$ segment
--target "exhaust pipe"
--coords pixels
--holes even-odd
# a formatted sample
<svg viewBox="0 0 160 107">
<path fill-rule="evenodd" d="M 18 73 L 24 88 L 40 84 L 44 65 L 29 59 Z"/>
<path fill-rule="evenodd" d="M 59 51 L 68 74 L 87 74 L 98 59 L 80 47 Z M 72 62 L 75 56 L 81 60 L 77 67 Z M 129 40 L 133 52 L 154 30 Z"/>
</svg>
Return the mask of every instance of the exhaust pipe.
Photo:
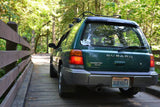
<svg viewBox="0 0 160 107">
<path fill-rule="evenodd" d="M 97 87 L 96 86 L 95 91 L 99 93 L 103 92 L 103 88 L 101 87 Z"/>
</svg>

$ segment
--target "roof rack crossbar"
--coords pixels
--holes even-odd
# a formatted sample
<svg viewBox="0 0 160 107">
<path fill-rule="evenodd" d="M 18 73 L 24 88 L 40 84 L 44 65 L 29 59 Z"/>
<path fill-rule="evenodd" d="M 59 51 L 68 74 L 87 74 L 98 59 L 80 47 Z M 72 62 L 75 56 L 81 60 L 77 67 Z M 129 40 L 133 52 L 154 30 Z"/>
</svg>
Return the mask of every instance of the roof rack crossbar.
<svg viewBox="0 0 160 107">
<path fill-rule="evenodd" d="M 78 16 L 81 17 L 82 15 L 82 19 L 84 17 L 90 16 L 85 14 L 88 13 L 86 14 L 91 14 L 91 16 L 96 16 L 109 17 L 121 18 L 121 16 L 119 15 L 107 16 L 103 15 L 95 14 L 89 11 L 85 11 L 80 15 Z"/>
</svg>

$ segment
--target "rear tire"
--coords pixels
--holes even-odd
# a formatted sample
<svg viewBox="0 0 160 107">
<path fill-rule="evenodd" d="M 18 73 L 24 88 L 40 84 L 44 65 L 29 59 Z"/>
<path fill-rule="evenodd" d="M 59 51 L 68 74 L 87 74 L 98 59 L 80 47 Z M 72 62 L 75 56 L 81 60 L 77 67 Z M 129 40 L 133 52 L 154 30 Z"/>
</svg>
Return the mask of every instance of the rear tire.
<svg viewBox="0 0 160 107">
<path fill-rule="evenodd" d="M 120 92 L 125 96 L 130 97 L 138 93 L 139 92 L 139 88 L 135 87 L 130 87 L 132 88 L 119 88 Z"/>
<path fill-rule="evenodd" d="M 58 88 L 59 96 L 63 98 L 66 97 L 70 97 L 73 93 L 75 91 L 75 87 L 73 86 L 72 86 L 66 84 L 62 74 L 62 71 L 60 71 L 59 76 Z"/>
<path fill-rule="evenodd" d="M 52 64 L 50 64 L 50 77 L 55 78 L 57 77 L 57 74 Z"/>
</svg>

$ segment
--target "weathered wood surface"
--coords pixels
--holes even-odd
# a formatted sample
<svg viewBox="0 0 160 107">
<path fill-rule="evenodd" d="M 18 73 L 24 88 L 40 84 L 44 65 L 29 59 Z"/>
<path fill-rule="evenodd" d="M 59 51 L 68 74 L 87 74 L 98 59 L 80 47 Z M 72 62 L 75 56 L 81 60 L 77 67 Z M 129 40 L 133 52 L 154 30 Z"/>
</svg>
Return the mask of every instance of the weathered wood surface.
<svg viewBox="0 0 160 107">
<path fill-rule="evenodd" d="M 28 72 L 29 69 L 30 71 L 31 63 L 32 65 L 31 61 L 25 69 L 24 72 L 23 72 L 15 83 L 14 85 L 9 92 L 0 106 L 3 107 L 10 107 L 11 106 L 13 102 L 17 92 L 23 81 L 27 72 Z"/>
<path fill-rule="evenodd" d="M 19 38 L 18 34 L 7 25 L 2 21 L 0 19 L 0 29 L 1 35 L 0 33 L 0 38 L 2 38 L 6 40 L 8 40 L 18 44 L 19 42 Z"/>
<path fill-rule="evenodd" d="M 26 41 L 21 37 L 13 30 L 7 25 L 2 21 L 0 19 L 0 38 L 4 38 L 3 39 L 11 41 L 15 43 L 20 44 L 27 47 L 31 49 L 31 47 L 27 41 Z"/>
<path fill-rule="evenodd" d="M 24 78 L 28 68 L 25 69 L 25 67 L 28 63 L 30 60 L 30 56 L 32 53 L 33 52 L 29 51 L 31 48 L 28 42 L 18 35 L 17 32 L 18 27 L 16 23 L 12 22 L 10 22 L 6 24 L 0 20 L 0 38 L 6 40 L 6 51 L 1 51 L 0 49 L 0 68 L 2 68 L 5 72 L 6 74 L 2 77 L 0 79 L 0 97 L 2 97 L 5 92 L 5 97 L 1 104 L 0 103 L 0 107 L 10 107 L 13 101 L 18 89 Z M 23 51 L 17 51 L 17 44 L 23 45 L 22 46 Z M 20 58 L 22 61 L 21 63 L 17 65 L 17 62 Z M 24 71 L 24 72 L 21 71 L 25 70 Z M 23 72 L 22 73 L 22 74 L 19 73 Z"/>
<path fill-rule="evenodd" d="M 141 92 L 134 96 L 135 97 L 129 98 L 123 97 L 119 92 L 119 90 L 117 89 L 104 88 L 104 92 L 100 93 L 97 93 L 93 91 L 88 90 L 85 88 L 79 88 L 79 91 L 73 96 L 69 98 L 60 98 L 58 94 L 58 79 L 54 79 L 49 77 L 49 56 L 47 60 L 46 55 L 44 59 L 43 56 L 35 56 L 34 58 L 33 56 L 34 67 L 31 80 L 30 85 L 26 99 L 25 107 L 153 107 L 159 107 L 160 103 L 160 99 L 144 92 Z"/>
<path fill-rule="evenodd" d="M 9 72 L 1 78 L 0 79 L 0 88 L 1 92 L 0 90 L 0 96 L 4 95 L 3 94 L 8 88 L 17 77 L 17 76 L 21 71 L 22 73 L 22 69 L 27 65 L 30 60 L 30 58 L 27 59 L 23 61 L 16 67 Z"/>
<path fill-rule="evenodd" d="M 7 65 L 12 63 L 13 62 L 17 61 L 19 59 L 29 55 L 33 52 L 29 51 L 0 51 L 0 57 L 1 61 L 0 62 L 0 68 L 1 68 Z"/>
<path fill-rule="evenodd" d="M 33 69 L 33 62 L 26 73 L 26 75 L 20 87 L 19 88 L 15 98 L 14 99 L 14 100 L 11 107 L 24 107 L 24 102 L 25 104 L 24 100 L 25 102 L 25 97 L 27 93 L 29 84 L 30 84 L 30 81 Z"/>
</svg>

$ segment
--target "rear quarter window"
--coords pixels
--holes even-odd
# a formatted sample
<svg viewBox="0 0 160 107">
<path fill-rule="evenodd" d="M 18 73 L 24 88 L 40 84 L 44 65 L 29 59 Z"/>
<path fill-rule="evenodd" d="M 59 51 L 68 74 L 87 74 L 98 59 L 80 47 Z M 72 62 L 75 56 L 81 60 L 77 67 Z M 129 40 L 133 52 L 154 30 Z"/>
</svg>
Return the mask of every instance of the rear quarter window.
<svg viewBox="0 0 160 107">
<path fill-rule="evenodd" d="M 63 46 L 68 49 L 71 48 L 72 45 L 75 39 L 75 37 L 77 33 L 79 28 L 80 28 L 81 24 L 82 23 L 79 23 L 73 27 L 68 36 L 66 39 L 66 42 L 65 40 Z"/>
</svg>

